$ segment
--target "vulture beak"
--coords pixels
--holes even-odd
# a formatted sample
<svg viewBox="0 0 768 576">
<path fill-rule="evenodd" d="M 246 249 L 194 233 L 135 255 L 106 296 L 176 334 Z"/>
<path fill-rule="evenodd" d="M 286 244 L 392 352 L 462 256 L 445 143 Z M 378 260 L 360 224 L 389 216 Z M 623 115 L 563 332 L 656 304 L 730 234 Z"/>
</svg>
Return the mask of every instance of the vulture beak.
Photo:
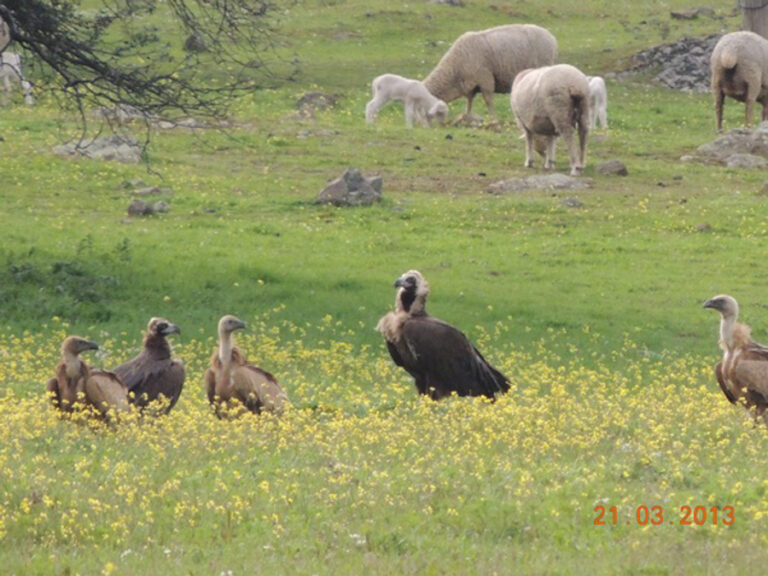
<svg viewBox="0 0 768 576">
<path fill-rule="evenodd" d="M 714 299 L 707 300 L 703 305 L 704 308 L 710 308 L 714 309 L 719 310 L 721 309 L 720 304 L 720 300 L 716 298 L 712 298 Z"/>
<path fill-rule="evenodd" d="M 399 278 L 395 281 L 394 286 L 396 288 L 405 287 L 405 281 L 401 278 Z"/>
<path fill-rule="evenodd" d="M 180 334 L 180 328 L 176 325 L 172 323 L 168 323 L 167 327 L 162 331 L 162 334 L 168 336 L 166 335 L 175 334 Z"/>
<path fill-rule="evenodd" d="M 234 329 L 246 329 L 247 327 L 246 323 L 242 321 L 239 320 L 234 323 Z"/>
<path fill-rule="evenodd" d="M 93 350 L 98 350 L 100 346 L 96 343 L 91 341 L 84 340 L 82 341 L 81 341 L 78 347 L 80 351 Z"/>
</svg>

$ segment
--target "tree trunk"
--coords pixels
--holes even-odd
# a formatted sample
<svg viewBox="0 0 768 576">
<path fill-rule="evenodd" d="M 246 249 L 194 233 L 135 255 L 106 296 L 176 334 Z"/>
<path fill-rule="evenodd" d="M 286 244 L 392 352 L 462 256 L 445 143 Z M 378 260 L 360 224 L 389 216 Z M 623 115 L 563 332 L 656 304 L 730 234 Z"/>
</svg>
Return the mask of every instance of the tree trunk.
<svg viewBox="0 0 768 576">
<path fill-rule="evenodd" d="M 742 29 L 754 32 L 768 39 L 768 0 L 740 0 L 740 4 L 743 14 Z"/>
</svg>

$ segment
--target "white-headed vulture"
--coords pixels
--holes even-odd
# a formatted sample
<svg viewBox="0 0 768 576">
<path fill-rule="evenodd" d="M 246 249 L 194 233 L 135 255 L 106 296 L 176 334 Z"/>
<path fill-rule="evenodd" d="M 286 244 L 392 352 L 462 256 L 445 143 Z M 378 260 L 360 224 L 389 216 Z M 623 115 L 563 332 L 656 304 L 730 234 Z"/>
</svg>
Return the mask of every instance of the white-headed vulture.
<svg viewBox="0 0 768 576">
<path fill-rule="evenodd" d="M 163 410 L 166 414 L 174 407 L 182 391 L 185 378 L 185 369 L 181 361 L 172 358 L 172 350 L 166 336 L 180 333 L 178 326 L 163 318 L 154 317 L 149 321 L 143 340 L 143 350 L 131 360 L 117 367 L 114 371 L 129 391 L 129 400 L 142 410 L 150 403 L 163 397 Z"/>
<path fill-rule="evenodd" d="M 207 397 L 219 417 L 239 415 L 245 409 L 258 414 L 263 410 L 279 413 L 283 411 L 288 400 L 286 395 L 273 375 L 248 363 L 244 355 L 234 343 L 233 332 L 247 327 L 244 322 L 232 315 L 226 315 L 220 319 L 218 326 L 219 346 L 211 358 L 211 367 L 206 371 L 205 380 Z"/>
<path fill-rule="evenodd" d="M 394 285 L 397 289 L 395 311 L 387 314 L 378 322 L 377 329 L 384 335 L 392 360 L 414 377 L 417 390 L 421 394 L 427 394 L 434 399 L 440 399 L 455 392 L 460 396 L 484 396 L 492 398 L 509 390 L 508 380 L 486 360 L 461 331 L 446 323 L 427 314 L 425 306 L 429 290 L 427 282 L 418 271 L 411 270 L 399 277 Z"/>
<path fill-rule="evenodd" d="M 83 351 L 98 350 L 98 344 L 77 336 L 69 336 L 63 342 L 61 348 L 61 359 L 56 368 L 56 376 L 47 382 L 46 389 L 54 406 L 63 412 L 72 412 L 79 406 L 91 405 L 105 418 L 111 410 L 124 412 L 129 407 L 126 389 L 115 374 L 102 370 L 92 369 L 78 357 Z"/>
<path fill-rule="evenodd" d="M 715 374 L 722 391 L 731 403 L 743 402 L 747 408 L 754 407 L 755 423 L 759 416 L 763 416 L 768 406 L 768 348 L 752 340 L 750 327 L 738 322 L 739 307 L 737 302 L 732 296 L 720 295 L 712 298 L 704 303 L 704 307 L 717 310 L 721 315 L 719 344 L 723 352 L 723 359 L 715 366 Z"/>
</svg>

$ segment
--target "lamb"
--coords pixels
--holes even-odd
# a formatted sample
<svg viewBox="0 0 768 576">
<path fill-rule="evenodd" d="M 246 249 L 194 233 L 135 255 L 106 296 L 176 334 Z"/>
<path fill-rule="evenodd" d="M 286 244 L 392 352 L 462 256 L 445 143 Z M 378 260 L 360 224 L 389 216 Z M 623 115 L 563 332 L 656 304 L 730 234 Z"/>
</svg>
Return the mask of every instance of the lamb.
<svg viewBox="0 0 768 576">
<path fill-rule="evenodd" d="M 553 64 L 557 55 L 557 41 L 549 31 L 539 26 L 528 24 L 513 24 L 500 26 L 480 31 L 467 32 L 457 39 L 424 81 L 427 90 L 436 97 L 448 103 L 461 97 L 467 98 L 466 116 L 471 115 L 473 97 L 480 91 L 486 104 L 491 117 L 496 118 L 493 97 L 493 93 L 509 93 L 516 75 L 524 69 L 544 66 Z"/>
<path fill-rule="evenodd" d="M 607 118 L 607 92 L 605 83 L 603 78 L 598 76 L 588 77 L 589 85 L 590 129 L 596 129 L 598 121 L 603 129 L 608 129 Z"/>
<path fill-rule="evenodd" d="M 760 102 L 762 106 L 762 121 L 768 120 L 768 40 L 755 33 L 747 31 L 740 31 L 724 35 L 715 46 L 710 60 L 711 76 L 711 87 L 715 101 L 716 127 L 718 132 L 722 132 L 722 122 L 724 99 L 728 96 L 746 104 L 745 115 L 745 126 L 749 127 L 752 121 L 754 102 Z"/>
<path fill-rule="evenodd" d="M 399 101 L 404 103 L 406 127 L 412 128 L 414 120 L 420 125 L 426 127 L 433 121 L 444 123 L 449 111 L 447 104 L 443 101 L 433 96 L 426 88 L 422 82 L 393 74 L 386 74 L 376 77 L 371 83 L 373 98 L 366 104 L 366 122 L 370 124 L 374 122 L 381 108 L 391 101 Z"/>
<path fill-rule="evenodd" d="M 522 71 L 515 79 L 510 96 L 511 106 L 519 126 L 523 129 L 526 141 L 526 152 L 525 167 L 532 167 L 535 140 L 540 139 L 545 145 L 545 169 L 553 169 L 555 164 L 555 140 L 558 135 L 563 137 L 569 149 L 571 176 L 577 176 L 583 172 L 589 128 L 589 83 L 586 76 L 574 66 L 563 64 Z M 577 150 L 573 137 L 574 127 L 577 128 L 579 139 Z"/>
<path fill-rule="evenodd" d="M 4 101 L 7 102 L 7 98 L 12 89 L 11 82 L 12 79 L 17 79 L 20 83 L 24 96 L 25 103 L 30 106 L 34 104 L 31 84 L 22 76 L 21 57 L 19 53 L 5 51 L 0 54 L 0 81 L 2 81 L 4 92 Z"/>
</svg>

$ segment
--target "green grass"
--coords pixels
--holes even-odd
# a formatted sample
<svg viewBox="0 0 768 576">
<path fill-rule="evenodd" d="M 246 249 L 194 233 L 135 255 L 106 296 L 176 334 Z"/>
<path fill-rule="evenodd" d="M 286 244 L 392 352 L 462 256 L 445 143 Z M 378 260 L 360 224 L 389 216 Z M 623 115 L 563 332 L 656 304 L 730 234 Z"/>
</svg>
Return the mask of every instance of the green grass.
<svg viewBox="0 0 768 576">
<path fill-rule="evenodd" d="M 597 75 L 623 69 L 636 51 L 681 37 L 737 29 L 738 15 L 719 7 L 716 19 L 673 20 L 668 11 L 690 7 L 688 2 L 468 3 L 466 7 L 377 1 L 296 1 L 280 15 L 283 36 L 274 67 L 276 74 L 298 63 L 300 75 L 236 103 L 230 132 L 172 130 L 152 134 L 149 167 L 55 157 L 50 148 L 78 134 L 79 125 L 42 96 L 33 110 L 14 103 L 0 114 L 0 327 L 0 402 L 2 408 L 0 562 L 15 574 L 253 573 L 255 567 L 279 573 L 742 574 L 765 565 L 764 434 L 753 432 L 719 395 L 709 367 L 717 360 L 717 316 L 700 305 L 717 292 L 735 295 L 758 340 L 768 340 L 763 255 L 768 232 L 762 172 L 678 161 L 716 136 L 710 95 L 674 93 L 641 79 L 608 82 L 610 131 L 592 136 L 585 175 L 593 185 L 586 191 L 486 194 L 490 183 L 529 174 L 505 95 L 496 95 L 501 128 L 405 129 L 401 108 L 388 107 L 373 127 L 363 123 L 371 78 L 386 71 L 423 78 L 460 32 L 526 20 L 548 27 L 559 39 L 561 59 Z M 53 370 L 62 333 L 81 333 L 105 344 L 106 354 L 93 362 L 111 366 L 135 352 L 140 332 L 153 315 L 167 316 L 183 328 L 176 352 L 188 362 L 188 385 L 175 416 L 156 426 L 131 425 L 115 433 L 58 421 L 42 406 L 41 383 Z M 430 312 L 462 328 L 516 382 L 516 392 L 502 409 L 458 402 L 426 407 L 417 401 L 408 376 L 393 368 L 374 325 L 394 301 L 393 279 L 412 267 L 422 271 L 431 284 Z M 298 409 L 283 422 L 219 423 L 206 414 L 200 382 L 218 319 L 224 313 L 236 313 L 255 326 L 249 354 L 280 377 Z M 593 528 L 592 502 L 607 496 L 624 506 L 734 503 L 740 516 L 734 529 Z M 312 204 L 321 187 L 351 165 L 384 177 L 384 201 L 370 208 L 342 209 Z M 144 219 L 126 217 L 131 195 L 123 183 L 136 179 L 173 189 L 169 213 Z M 310 89 L 340 95 L 337 106 L 310 119 L 296 115 L 295 100 Z M 96 518 L 68 543 L 62 524 L 72 508 Z M 594 165 L 615 158 L 630 169 L 626 178 L 598 176 Z M 57 503 L 53 507 L 17 514 L 22 501 L 47 494 Z M 294 500 L 260 501 L 256 487 L 264 480 Z M 149 489 L 147 499 L 126 503 L 119 480 Z M 111 507 L 99 523 L 99 513 L 74 497 L 91 494 Z M 572 412 L 555 410 L 559 382 L 573 398 Z M 740 126 L 743 106 L 727 103 L 726 127 Z M 79 485 L 73 497 L 60 473 L 64 469 Z M 246 503 L 230 503 L 227 490 L 239 490 Z M 342 476 L 339 501 L 326 489 Z M 474 435 L 488 425 L 497 443 Z M 567 171 L 566 153 L 560 145 L 558 171 Z M 572 196 L 584 203 L 577 209 L 562 206 Z M 218 434 L 230 444 L 209 443 Z"/>
</svg>

